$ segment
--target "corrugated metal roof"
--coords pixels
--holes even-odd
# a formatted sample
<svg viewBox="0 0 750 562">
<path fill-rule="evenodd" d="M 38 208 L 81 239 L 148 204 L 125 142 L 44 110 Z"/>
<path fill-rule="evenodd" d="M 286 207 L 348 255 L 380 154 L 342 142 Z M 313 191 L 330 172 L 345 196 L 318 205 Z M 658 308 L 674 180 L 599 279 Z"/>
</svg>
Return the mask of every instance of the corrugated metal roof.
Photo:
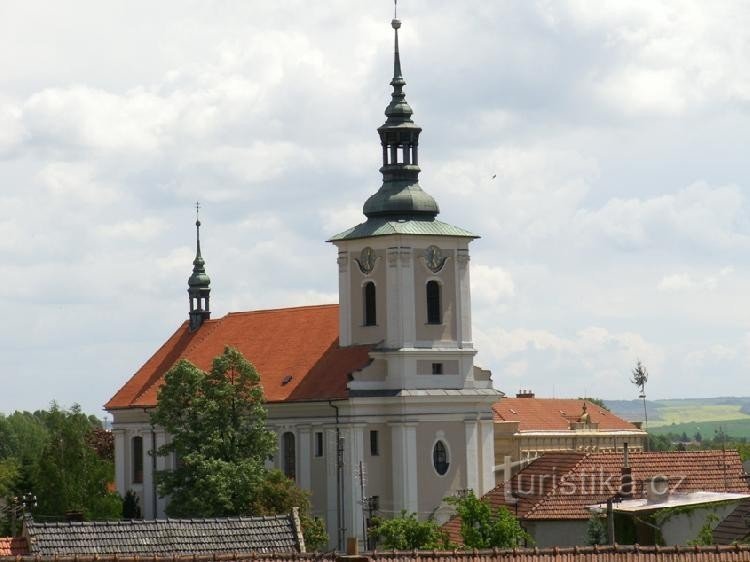
<svg viewBox="0 0 750 562">
<path fill-rule="evenodd" d="M 340 240 L 349 240 L 375 236 L 398 235 L 425 235 L 479 238 L 479 236 L 461 228 L 436 220 L 392 220 L 385 218 L 375 217 L 367 220 L 367 221 L 331 237 L 328 242 Z"/>
</svg>

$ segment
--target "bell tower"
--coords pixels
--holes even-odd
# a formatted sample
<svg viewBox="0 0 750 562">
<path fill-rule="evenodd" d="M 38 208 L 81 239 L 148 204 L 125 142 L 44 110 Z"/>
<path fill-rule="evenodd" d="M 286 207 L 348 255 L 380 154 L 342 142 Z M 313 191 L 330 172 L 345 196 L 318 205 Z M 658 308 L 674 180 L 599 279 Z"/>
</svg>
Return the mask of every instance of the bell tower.
<svg viewBox="0 0 750 562">
<path fill-rule="evenodd" d="M 210 290 L 210 279 L 205 270 L 205 262 L 201 255 L 200 238 L 200 228 L 201 224 L 198 215 L 200 204 L 196 202 L 196 256 L 193 262 L 193 270 L 191 275 L 188 280 L 189 308 L 189 325 L 190 331 L 198 330 L 204 321 L 210 319 L 210 304 L 209 300 Z"/>
<path fill-rule="evenodd" d="M 330 239 L 338 248 L 340 312 L 340 345 L 375 344 L 388 366 L 384 384 L 386 388 L 463 388 L 474 385 L 469 266 L 469 243 L 478 236 L 463 229 L 437 220 L 440 208 L 434 198 L 419 186 L 419 139 L 422 129 L 412 121 L 413 111 L 406 99 L 399 46 L 400 20 L 394 18 L 391 23 L 394 33 L 393 70 L 391 100 L 385 110 L 386 122 L 377 129 L 382 151 L 382 183 L 378 191 L 366 200 L 363 209 L 366 221 Z M 349 386 L 354 389 L 358 383 L 355 379 Z"/>
</svg>

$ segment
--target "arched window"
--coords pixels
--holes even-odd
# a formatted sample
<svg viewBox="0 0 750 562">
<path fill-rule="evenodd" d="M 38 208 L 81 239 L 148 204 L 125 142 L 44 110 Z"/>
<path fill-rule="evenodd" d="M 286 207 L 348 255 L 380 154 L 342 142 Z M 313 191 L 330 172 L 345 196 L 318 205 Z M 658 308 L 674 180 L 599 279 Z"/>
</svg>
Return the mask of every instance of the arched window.
<svg viewBox="0 0 750 562">
<path fill-rule="evenodd" d="M 433 280 L 428 282 L 426 286 L 427 318 L 427 324 L 441 324 L 441 303 L 440 286 L 438 282 Z"/>
<path fill-rule="evenodd" d="M 433 465 L 436 471 L 440 475 L 445 475 L 449 467 L 449 461 L 446 447 L 443 441 L 437 441 L 434 446 L 433 451 Z"/>
<path fill-rule="evenodd" d="M 296 479 L 296 460 L 295 437 L 292 432 L 285 432 L 283 435 L 283 441 L 282 445 L 283 449 L 283 471 L 286 476 L 291 479 Z"/>
<path fill-rule="evenodd" d="M 143 439 L 140 435 L 132 438 L 132 483 L 143 483 Z"/>
<path fill-rule="evenodd" d="M 365 284 L 363 288 L 364 312 L 364 326 L 376 326 L 376 291 L 375 284 L 370 281 Z"/>
</svg>

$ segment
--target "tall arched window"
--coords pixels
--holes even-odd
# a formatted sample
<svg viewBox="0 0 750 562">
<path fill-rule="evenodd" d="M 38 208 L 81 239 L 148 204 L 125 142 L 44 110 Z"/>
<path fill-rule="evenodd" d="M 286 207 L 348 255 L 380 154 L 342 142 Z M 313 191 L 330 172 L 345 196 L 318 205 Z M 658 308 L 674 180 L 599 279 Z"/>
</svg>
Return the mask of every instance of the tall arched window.
<svg viewBox="0 0 750 562">
<path fill-rule="evenodd" d="M 295 437 L 292 432 L 285 432 L 283 435 L 283 441 L 282 445 L 283 451 L 283 471 L 286 476 L 291 479 L 296 479 L 296 458 Z"/>
<path fill-rule="evenodd" d="M 365 283 L 363 290 L 364 314 L 364 326 L 376 326 L 376 290 L 375 285 L 372 281 Z"/>
<path fill-rule="evenodd" d="M 140 435 L 132 438 L 132 483 L 143 483 L 143 439 Z"/>
<path fill-rule="evenodd" d="M 427 324 L 441 324 L 441 301 L 440 286 L 438 282 L 433 280 L 428 282 L 426 286 L 427 318 Z"/>
</svg>

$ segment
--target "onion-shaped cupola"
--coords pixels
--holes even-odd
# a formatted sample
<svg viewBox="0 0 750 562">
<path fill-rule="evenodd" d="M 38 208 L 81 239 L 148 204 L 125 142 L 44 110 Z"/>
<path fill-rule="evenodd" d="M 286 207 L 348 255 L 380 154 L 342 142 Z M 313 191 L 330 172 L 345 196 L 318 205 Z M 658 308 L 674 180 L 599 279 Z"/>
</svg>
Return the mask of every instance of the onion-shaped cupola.
<svg viewBox="0 0 750 562">
<path fill-rule="evenodd" d="M 191 332 L 197 330 L 202 324 L 204 320 L 210 319 L 210 304 L 209 300 L 210 290 L 210 279 L 205 270 L 205 262 L 201 255 L 200 240 L 200 230 L 201 222 L 197 218 L 196 223 L 196 256 L 193 262 L 193 270 L 191 275 L 188 280 L 188 288 L 190 309 L 189 310 L 189 323 Z"/>
<path fill-rule="evenodd" d="M 398 220 L 433 220 L 439 212 L 439 208 L 434 198 L 422 190 L 418 183 L 419 168 L 418 163 L 418 143 L 421 130 L 412 120 L 412 110 L 405 98 L 403 88 L 406 83 L 402 74 L 398 41 L 398 31 L 401 26 L 400 20 L 394 18 L 391 23 L 394 30 L 394 75 L 390 83 L 393 87 L 392 98 L 385 111 L 386 121 L 378 130 L 382 147 L 383 164 L 380 170 L 383 176 L 383 183 L 379 190 L 364 203 L 363 212 L 369 218 L 381 217 Z"/>
</svg>

